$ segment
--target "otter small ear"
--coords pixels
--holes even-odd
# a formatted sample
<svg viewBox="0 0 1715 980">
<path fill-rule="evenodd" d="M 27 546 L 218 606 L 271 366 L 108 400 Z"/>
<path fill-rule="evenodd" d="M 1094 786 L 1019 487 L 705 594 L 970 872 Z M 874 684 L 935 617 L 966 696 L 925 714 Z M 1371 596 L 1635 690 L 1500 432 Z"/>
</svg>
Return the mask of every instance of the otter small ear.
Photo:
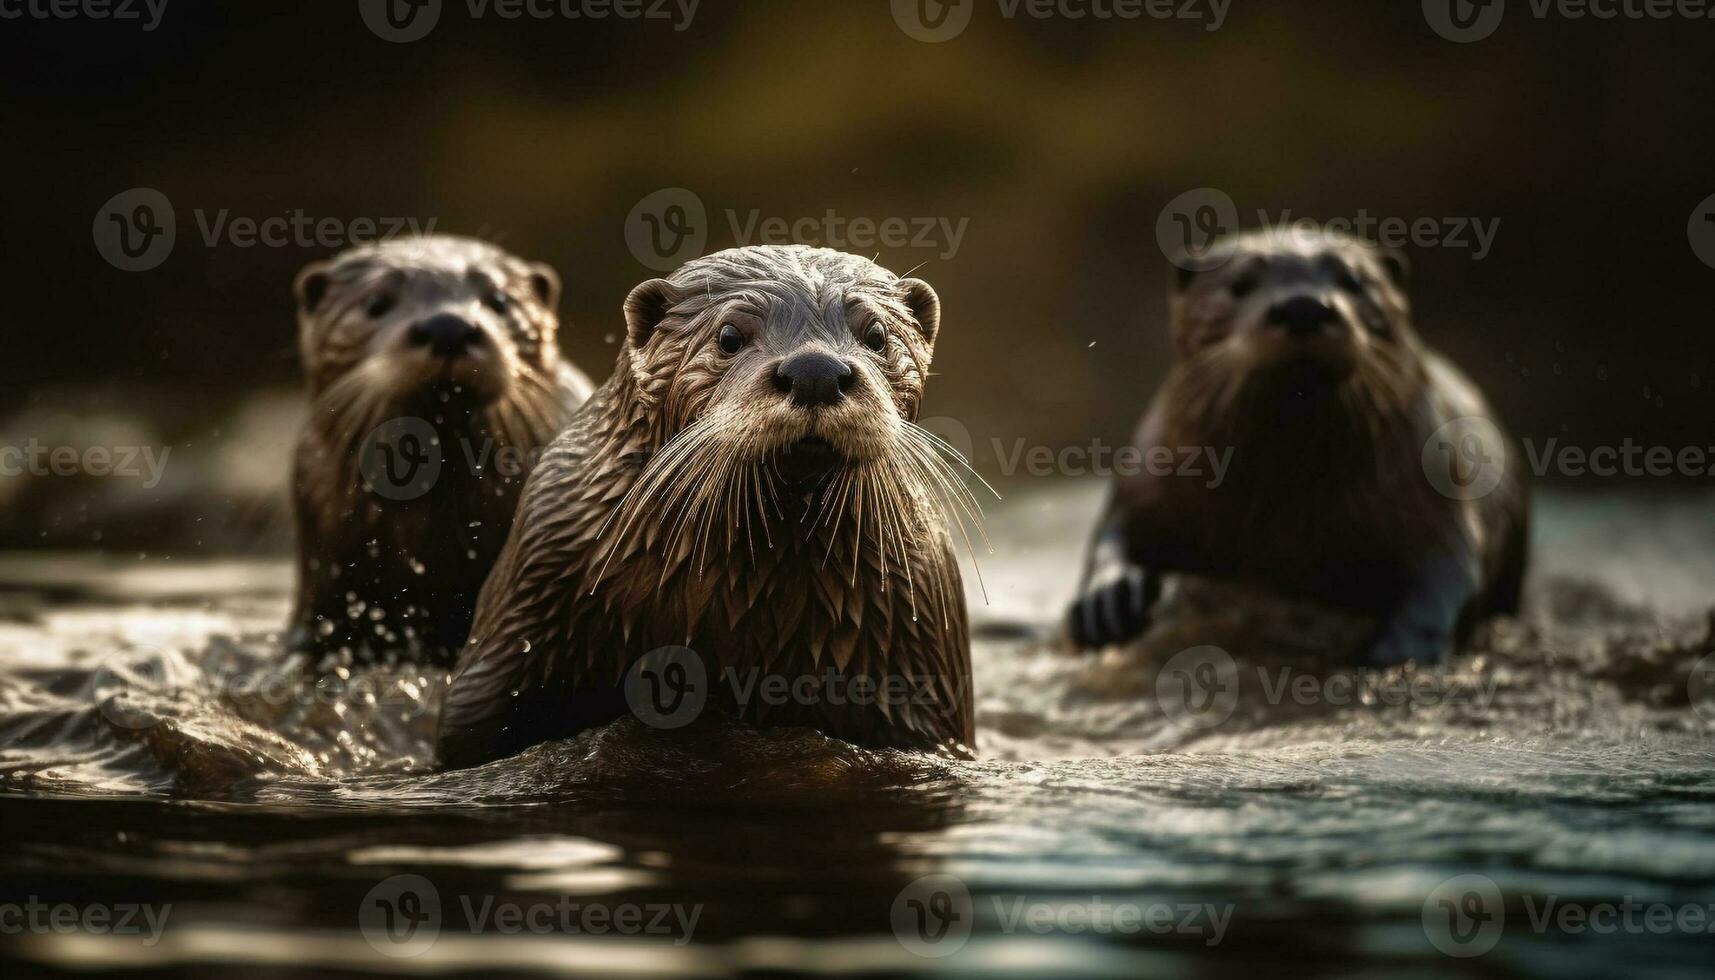
<svg viewBox="0 0 1715 980">
<path fill-rule="evenodd" d="M 529 282 L 531 290 L 541 304 L 549 310 L 557 309 L 561 292 L 561 281 L 555 270 L 545 263 L 535 263 L 530 266 Z"/>
<path fill-rule="evenodd" d="M 296 278 L 294 285 L 294 293 L 300 309 L 305 312 L 315 312 L 325 297 L 330 283 L 327 264 L 318 262 L 305 267 Z"/>
<path fill-rule="evenodd" d="M 900 280 L 903 300 L 918 326 L 925 341 L 933 345 L 940 329 L 941 309 L 938 296 L 929 284 L 920 279 L 909 278 Z"/>
<path fill-rule="evenodd" d="M 673 307 L 679 300 L 677 289 L 666 279 L 653 279 L 636 286 L 625 301 L 624 308 L 629 343 L 635 349 L 641 349 L 653 335 Z"/>
<path fill-rule="evenodd" d="M 1409 259 L 1405 253 L 1396 249 L 1383 247 L 1379 254 L 1381 264 L 1396 287 L 1403 290 L 1409 285 L 1412 273 L 1412 267 Z"/>
</svg>

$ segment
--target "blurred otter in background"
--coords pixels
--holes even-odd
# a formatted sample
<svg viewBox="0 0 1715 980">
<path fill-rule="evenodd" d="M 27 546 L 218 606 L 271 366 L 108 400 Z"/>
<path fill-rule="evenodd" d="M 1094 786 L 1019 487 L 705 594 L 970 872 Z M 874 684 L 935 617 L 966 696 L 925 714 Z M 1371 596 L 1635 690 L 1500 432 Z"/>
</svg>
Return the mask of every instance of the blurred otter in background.
<svg viewBox="0 0 1715 980">
<path fill-rule="evenodd" d="M 519 493 L 537 454 L 593 389 L 587 378 L 561 358 L 557 344 L 559 279 L 549 266 L 524 262 L 484 241 L 435 235 L 361 247 L 306 268 L 296 279 L 301 355 L 313 405 L 295 459 L 294 492 L 298 531 L 299 593 L 287 636 L 288 651 L 306 653 L 320 666 L 400 659 L 450 664 L 464 643 L 479 592 L 509 531 Z"/>
<path fill-rule="evenodd" d="M 1473 384 L 1419 339 L 1412 326 L 1404 257 L 1340 234 L 1251 232 L 1221 240 L 1205 256 L 1183 260 L 1169 304 L 1175 362 L 1134 437 L 1138 448 L 1199 446 L 1233 450 L 1229 475 L 1213 489 L 1196 479 L 1146 473 L 1117 478 L 1067 622 L 1072 642 L 1082 649 L 1120 643 L 1144 634 L 1166 577 L 1177 573 L 1256 586 L 1271 594 L 1358 615 L 1376 623 L 1356 658 L 1369 666 L 1440 661 L 1480 618 L 1517 612 L 1526 562 L 1528 502 L 1515 450 Z"/>
</svg>

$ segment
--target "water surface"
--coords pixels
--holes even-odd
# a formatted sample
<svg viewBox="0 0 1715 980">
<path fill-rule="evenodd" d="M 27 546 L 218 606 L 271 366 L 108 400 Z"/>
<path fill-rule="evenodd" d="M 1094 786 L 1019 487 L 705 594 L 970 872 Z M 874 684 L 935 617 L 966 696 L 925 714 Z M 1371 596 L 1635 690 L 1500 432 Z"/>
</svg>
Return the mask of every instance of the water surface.
<svg viewBox="0 0 1715 980">
<path fill-rule="evenodd" d="M 1231 644 L 1235 698 L 1215 714 L 1190 712 L 1160 670 L 1187 645 L 1248 628 L 1215 610 L 1135 650 L 1074 658 L 1050 640 L 1100 488 L 1052 484 L 1018 489 L 990 522 L 998 553 L 982 561 L 990 602 L 975 601 L 979 761 L 864 751 L 803 732 L 753 733 L 709 719 L 675 733 L 627 722 L 465 773 L 435 774 L 427 766 L 441 676 L 399 668 L 316 686 L 276 669 L 272 633 L 284 619 L 291 576 L 286 562 L 17 555 L 0 560 L 0 903 L 148 908 L 166 917 L 158 936 L 44 927 L 0 936 L 0 950 L 17 967 L 294 974 L 307 969 L 697 975 L 779 970 L 1097 975 L 1309 973 L 1707 975 L 1715 936 L 1691 922 L 1700 909 L 1715 923 L 1715 614 L 1715 503 L 1706 498 L 1549 498 L 1542 509 L 1529 614 L 1486 631 L 1448 669 L 1354 676 Z"/>
</svg>

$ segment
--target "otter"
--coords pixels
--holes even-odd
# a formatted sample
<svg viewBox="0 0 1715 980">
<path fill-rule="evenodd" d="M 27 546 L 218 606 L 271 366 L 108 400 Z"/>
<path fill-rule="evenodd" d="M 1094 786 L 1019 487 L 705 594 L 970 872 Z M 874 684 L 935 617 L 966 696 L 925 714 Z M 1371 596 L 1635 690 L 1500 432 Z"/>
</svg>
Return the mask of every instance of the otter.
<svg viewBox="0 0 1715 980">
<path fill-rule="evenodd" d="M 359 247 L 305 268 L 295 280 L 302 360 L 312 407 L 297 448 L 293 483 L 298 535 L 298 596 L 285 639 L 288 650 L 324 667 L 396 659 L 450 665 L 464 643 L 479 592 L 506 537 L 529 463 L 594 388 L 585 376 L 562 358 L 557 345 L 559 278 L 549 266 L 523 261 L 483 241 L 435 235 Z"/>
<path fill-rule="evenodd" d="M 957 455 L 915 423 L 942 317 L 938 297 L 926 282 L 900 277 L 862 257 L 806 246 L 756 246 L 717 252 L 636 287 L 624 302 L 625 334 L 615 371 L 544 454 L 524 494 L 510 539 L 481 598 L 471 636 L 445 697 L 437 749 L 443 767 L 465 768 L 614 721 L 627 713 L 627 674 L 652 652 L 681 647 L 707 670 L 707 709 L 759 727 L 807 727 L 862 747 L 915 749 L 969 756 L 973 733 L 966 603 L 949 528 L 975 518 L 974 500 L 942 453 Z M 905 679 L 910 697 L 811 697 L 747 698 L 751 680 L 796 682 L 831 670 L 857 688 Z"/>
<path fill-rule="evenodd" d="M 1528 499 L 1516 450 L 1475 385 L 1419 338 L 1412 324 L 1405 256 L 1341 234 L 1249 232 L 1218 241 L 1206 254 L 1180 261 L 1169 303 L 1173 364 L 1134 436 L 1138 448 L 1196 446 L 1232 451 L 1229 475 L 1214 489 L 1199 480 L 1145 473 L 1118 477 L 1092 543 L 1079 593 L 1066 620 L 1072 644 L 1085 650 L 1124 642 L 1144 633 L 1166 576 L 1185 575 L 1261 588 L 1265 593 L 1349 613 L 1374 624 L 1355 652 L 1360 664 L 1438 663 L 1484 617 L 1517 613 L 1526 563 Z"/>
</svg>

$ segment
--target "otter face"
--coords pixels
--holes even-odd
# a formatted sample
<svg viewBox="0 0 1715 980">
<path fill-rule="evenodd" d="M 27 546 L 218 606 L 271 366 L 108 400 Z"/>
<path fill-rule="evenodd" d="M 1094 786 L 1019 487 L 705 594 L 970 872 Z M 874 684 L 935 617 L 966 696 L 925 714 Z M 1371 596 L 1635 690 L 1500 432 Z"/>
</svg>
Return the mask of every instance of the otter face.
<svg viewBox="0 0 1715 980">
<path fill-rule="evenodd" d="M 1384 369 L 1417 342 L 1412 330 L 1403 256 L 1332 232 L 1249 232 L 1217 243 L 1204 262 L 1209 271 L 1179 271 L 1170 305 L 1175 348 L 1182 361 L 1215 360 L 1255 378 L 1283 378 L 1296 388 L 1324 384 L 1335 387 L 1369 366 Z"/>
<path fill-rule="evenodd" d="M 904 430 L 916 418 L 940 318 L 938 298 L 926 282 L 899 278 L 864 258 L 824 249 L 790 246 L 734 249 L 691 262 L 668 279 L 644 282 L 627 299 L 628 357 L 640 394 L 653 411 L 661 444 L 697 425 L 721 440 L 720 451 L 741 464 L 765 463 L 788 482 L 813 481 L 848 465 L 861 465 L 886 457 L 905 436 Z"/>
<path fill-rule="evenodd" d="M 313 393 L 317 398 L 337 389 L 352 395 L 361 387 L 365 401 L 401 408 L 416 403 L 462 404 L 480 409 L 508 397 L 519 384 L 552 377 L 559 282 L 550 267 L 525 262 L 482 242 L 444 235 L 361 247 L 305 269 L 296 280 L 302 358 Z"/>
</svg>

